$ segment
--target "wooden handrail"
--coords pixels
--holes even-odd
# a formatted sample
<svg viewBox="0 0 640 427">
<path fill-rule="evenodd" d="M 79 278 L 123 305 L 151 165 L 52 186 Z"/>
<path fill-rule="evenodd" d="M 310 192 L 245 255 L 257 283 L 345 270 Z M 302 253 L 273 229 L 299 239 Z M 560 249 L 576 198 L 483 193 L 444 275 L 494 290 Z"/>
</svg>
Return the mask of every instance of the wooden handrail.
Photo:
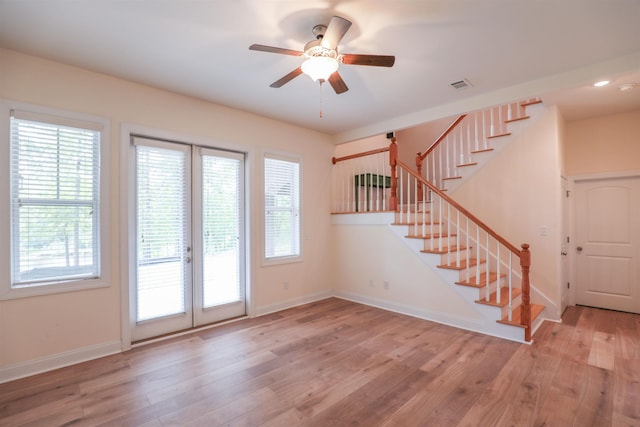
<svg viewBox="0 0 640 427">
<path fill-rule="evenodd" d="M 383 147 L 385 148 L 381 148 L 368 151 L 354 154 L 341 157 L 337 158 L 336 157 L 332 157 L 332 163 L 335 164 L 338 162 L 366 156 L 386 152 L 390 150 L 390 148 L 388 147 Z"/>
<path fill-rule="evenodd" d="M 399 160 L 396 160 L 396 165 L 403 168 L 420 182 L 430 188 L 435 193 L 452 206 L 475 223 L 486 232 L 513 253 L 520 258 L 520 250 L 497 233 L 473 214 L 467 210 L 454 200 L 448 196 L 442 191 L 425 179 L 419 175 L 406 164 Z"/>
<path fill-rule="evenodd" d="M 417 153 L 421 160 L 424 160 L 428 154 L 432 151 L 439 145 L 441 141 L 445 139 L 449 133 L 451 133 L 456 126 L 468 115 L 466 114 L 462 114 L 434 141 L 423 153 Z"/>
<path fill-rule="evenodd" d="M 401 161 L 396 159 L 395 166 L 399 166 L 403 168 L 419 182 L 425 185 L 432 191 L 481 228 L 503 246 L 513 253 L 519 259 L 522 273 L 521 281 L 521 307 L 520 324 L 525 328 L 525 341 L 530 343 L 532 330 L 531 319 L 530 291 L 530 281 L 529 276 L 531 261 L 531 255 L 529 251 L 529 244 L 524 243 L 521 250 L 506 240 L 478 218 L 421 176 Z M 391 172 L 396 172 L 393 168 Z"/>
</svg>

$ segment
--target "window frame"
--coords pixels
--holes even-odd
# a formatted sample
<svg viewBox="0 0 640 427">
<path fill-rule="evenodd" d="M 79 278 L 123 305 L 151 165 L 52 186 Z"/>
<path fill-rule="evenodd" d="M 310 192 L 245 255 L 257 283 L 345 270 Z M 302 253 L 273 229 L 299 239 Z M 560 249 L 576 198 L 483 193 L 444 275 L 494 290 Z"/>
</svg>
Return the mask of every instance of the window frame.
<svg viewBox="0 0 640 427">
<path fill-rule="evenodd" d="M 304 251 L 303 242 L 303 173 L 303 166 L 302 157 L 288 153 L 284 153 L 271 151 L 264 151 L 262 158 L 262 209 L 262 227 L 263 231 L 262 235 L 263 239 L 262 250 L 262 265 L 264 266 L 284 264 L 301 262 L 304 260 L 303 255 Z M 267 231 L 266 214 L 267 210 L 266 195 L 266 165 L 267 159 L 272 159 L 295 163 L 298 165 L 298 246 L 299 250 L 297 255 L 288 255 L 272 257 L 267 257 Z"/>
<path fill-rule="evenodd" d="M 0 242 L 0 300 L 21 298 L 106 287 L 110 285 L 111 261 L 109 206 L 109 166 L 109 138 L 110 122 L 105 118 L 74 112 L 9 101 L 0 99 L 0 171 L 0 199 L 7 201 L 0 206 Z M 84 128 L 100 132 L 99 163 L 99 209 L 96 234 L 98 251 L 97 262 L 98 277 L 56 280 L 14 287 L 12 283 L 13 253 L 12 243 L 13 235 L 11 197 L 11 119 L 14 109 L 21 116 L 26 116 L 31 120 L 49 124 Z"/>
</svg>

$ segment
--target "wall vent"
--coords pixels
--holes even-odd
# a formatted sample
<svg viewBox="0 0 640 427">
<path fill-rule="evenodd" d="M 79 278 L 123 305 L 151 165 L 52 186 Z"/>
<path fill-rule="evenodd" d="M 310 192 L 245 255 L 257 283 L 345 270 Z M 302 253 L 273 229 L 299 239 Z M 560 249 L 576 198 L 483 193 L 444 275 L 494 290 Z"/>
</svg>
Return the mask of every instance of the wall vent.
<svg viewBox="0 0 640 427">
<path fill-rule="evenodd" d="M 450 87 L 451 86 L 457 90 L 465 89 L 473 86 L 472 85 L 466 78 L 461 80 L 450 83 Z"/>
</svg>

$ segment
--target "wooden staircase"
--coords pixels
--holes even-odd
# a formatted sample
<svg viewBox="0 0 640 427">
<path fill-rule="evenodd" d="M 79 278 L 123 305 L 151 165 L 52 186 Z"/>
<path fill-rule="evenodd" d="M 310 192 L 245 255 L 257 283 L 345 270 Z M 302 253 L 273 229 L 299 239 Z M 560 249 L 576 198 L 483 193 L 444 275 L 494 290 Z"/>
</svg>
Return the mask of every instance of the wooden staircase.
<svg viewBox="0 0 640 427">
<path fill-rule="evenodd" d="M 468 288 L 474 290 L 473 302 L 480 305 L 492 307 L 496 322 L 501 324 L 519 328 L 524 331 L 527 327 L 522 324 L 522 291 L 520 287 L 513 286 L 510 291 L 506 282 L 508 274 L 495 272 L 495 267 L 491 267 L 485 258 L 474 257 L 474 245 L 457 244 L 457 233 L 442 231 L 448 229 L 446 222 L 432 221 L 428 203 L 421 203 L 425 207 L 413 212 L 419 212 L 420 220 L 408 221 L 401 217 L 400 210 L 395 213 L 395 220 L 392 226 L 406 227 L 407 231 L 403 238 L 423 241 L 422 248 L 419 252 L 426 257 L 435 257 L 435 264 L 436 268 L 458 273 L 458 277 L 450 285 Z M 537 326 L 537 321 L 544 310 L 544 305 L 530 304 L 531 316 L 531 324 Z M 417 228 L 422 231 L 416 233 Z M 529 335 L 523 332 L 523 336 Z"/>
<path fill-rule="evenodd" d="M 398 157 L 398 146 L 394 137 L 388 147 L 331 159 L 336 168 L 333 181 L 334 213 L 359 212 L 358 206 L 366 212 L 395 212 L 391 230 L 414 251 L 442 280 L 441 284 L 456 291 L 472 309 L 468 314 L 474 318 L 456 318 L 451 321 L 469 329 L 522 342 L 530 342 L 532 334 L 544 318 L 544 306 L 531 303 L 529 272 L 531 257 L 528 244 L 523 243 L 520 248 L 512 244 L 449 196 L 458 185 L 470 177 L 524 130 L 531 116 L 527 108 L 542 103 L 538 98 L 514 102 L 459 116 L 424 152 L 417 153 L 415 166 L 406 165 Z M 354 177 L 369 177 L 385 185 L 370 186 L 361 191 L 353 190 Z M 364 191 L 370 198 L 359 200 Z"/>
</svg>

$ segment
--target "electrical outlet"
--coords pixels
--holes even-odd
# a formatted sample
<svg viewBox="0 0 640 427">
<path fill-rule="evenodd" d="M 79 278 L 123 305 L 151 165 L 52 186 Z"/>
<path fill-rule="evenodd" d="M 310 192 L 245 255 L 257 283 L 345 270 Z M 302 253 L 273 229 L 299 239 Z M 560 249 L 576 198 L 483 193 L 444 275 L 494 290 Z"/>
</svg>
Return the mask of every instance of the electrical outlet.
<svg viewBox="0 0 640 427">
<path fill-rule="evenodd" d="M 539 229 L 539 235 L 542 236 L 547 236 L 548 234 L 548 226 L 540 226 Z"/>
</svg>

